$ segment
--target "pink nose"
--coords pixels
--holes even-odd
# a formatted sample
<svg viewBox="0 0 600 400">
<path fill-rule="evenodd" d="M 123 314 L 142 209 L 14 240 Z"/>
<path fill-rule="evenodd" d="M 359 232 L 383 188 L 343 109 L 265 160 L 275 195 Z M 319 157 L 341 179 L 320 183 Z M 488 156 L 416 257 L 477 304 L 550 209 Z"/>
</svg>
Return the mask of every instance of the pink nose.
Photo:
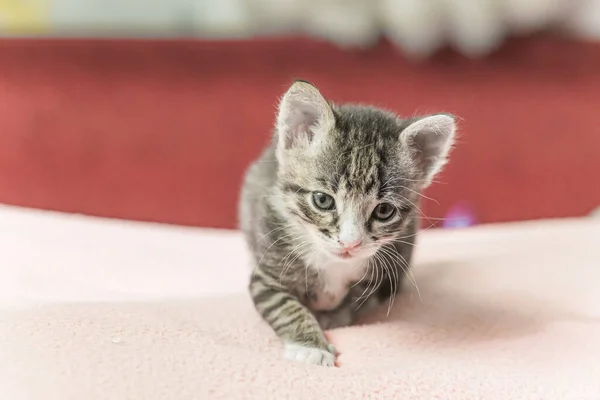
<svg viewBox="0 0 600 400">
<path fill-rule="evenodd" d="M 361 244 L 362 240 L 362 238 L 360 238 L 358 239 L 346 242 L 344 242 L 340 241 L 340 243 L 346 251 L 351 250 L 356 248 Z"/>
</svg>

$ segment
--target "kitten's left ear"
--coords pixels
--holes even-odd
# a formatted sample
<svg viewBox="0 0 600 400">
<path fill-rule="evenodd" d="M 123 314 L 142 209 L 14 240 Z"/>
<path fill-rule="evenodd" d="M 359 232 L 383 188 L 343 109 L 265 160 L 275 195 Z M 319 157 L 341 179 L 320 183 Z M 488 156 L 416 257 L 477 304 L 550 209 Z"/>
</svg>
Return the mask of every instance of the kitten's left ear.
<svg viewBox="0 0 600 400">
<path fill-rule="evenodd" d="M 418 119 L 406 127 L 400 134 L 400 141 L 403 149 L 408 149 L 411 157 L 414 163 L 421 173 L 423 181 L 423 188 L 428 187 L 433 178 L 442 168 L 447 162 L 448 155 L 454 141 L 456 129 L 455 119 L 452 115 L 446 114 L 437 114 Z"/>
<path fill-rule="evenodd" d="M 331 107 L 315 86 L 306 81 L 296 80 L 283 96 L 279 105 L 276 126 L 278 137 L 277 155 L 281 161 L 286 150 L 294 148 L 307 148 L 312 144 L 321 140 L 335 125 L 335 119 Z"/>
</svg>

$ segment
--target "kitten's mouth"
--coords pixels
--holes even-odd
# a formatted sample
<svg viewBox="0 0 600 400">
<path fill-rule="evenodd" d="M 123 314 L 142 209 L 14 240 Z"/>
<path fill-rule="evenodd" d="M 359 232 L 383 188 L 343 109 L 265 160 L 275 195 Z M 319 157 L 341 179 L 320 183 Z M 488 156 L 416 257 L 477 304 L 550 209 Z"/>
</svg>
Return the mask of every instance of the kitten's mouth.
<svg viewBox="0 0 600 400">
<path fill-rule="evenodd" d="M 356 256 L 357 253 L 355 251 L 354 253 L 342 250 L 342 251 L 335 252 L 335 255 L 339 258 L 346 260 L 350 259 Z"/>
<path fill-rule="evenodd" d="M 354 249 L 349 251 L 343 250 L 334 250 L 331 254 L 338 259 L 346 261 L 359 258 L 364 259 L 371 257 L 372 255 L 371 249 L 361 247 L 361 248 Z"/>
</svg>

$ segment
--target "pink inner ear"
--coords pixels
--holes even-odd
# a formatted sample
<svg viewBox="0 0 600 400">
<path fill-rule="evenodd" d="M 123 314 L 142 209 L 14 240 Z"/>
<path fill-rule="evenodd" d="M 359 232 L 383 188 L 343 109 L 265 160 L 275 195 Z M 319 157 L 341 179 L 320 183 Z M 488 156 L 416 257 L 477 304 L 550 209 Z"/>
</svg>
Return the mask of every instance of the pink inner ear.
<svg viewBox="0 0 600 400">
<path fill-rule="evenodd" d="M 317 121 L 316 111 L 307 105 L 297 104 L 290 111 L 289 117 L 287 121 L 288 128 L 286 131 L 286 139 L 285 148 L 288 149 L 295 146 L 308 144 L 312 141 L 314 134 L 311 128 Z"/>
<path fill-rule="evenodd" d="M 454 120 L 450 117 L 442 115 L 436 115 L 423 118 L 407 127 L 404 133 L 406 139 L 405 143 L 414 149 L 413 158 L 417 166 L 428 179 L 431 179 L 443 166 L 446 162 L 447 154 L 452 143 L 455 129 Z"/>
<path fill-rule="evenodd" d="M 426 175 L 435 174 L 438 169 L 443 165 L 445 157 L 446 147 L 448 136 L 440 134 L 434 131 L 424 130 L 415 135 L 412 140 L 414 148 L 417 150 L 413 157 L 419 169 Z"/>
<path fill-rule="evenodd" d="M 435 131 L 425 129 L 413 137 L 413 141 L 420 152 L 422 157 L 429 159 L 436 159 L 443 155 L 448 138 L 448 134 L 441 134 Z"/>
</svg>

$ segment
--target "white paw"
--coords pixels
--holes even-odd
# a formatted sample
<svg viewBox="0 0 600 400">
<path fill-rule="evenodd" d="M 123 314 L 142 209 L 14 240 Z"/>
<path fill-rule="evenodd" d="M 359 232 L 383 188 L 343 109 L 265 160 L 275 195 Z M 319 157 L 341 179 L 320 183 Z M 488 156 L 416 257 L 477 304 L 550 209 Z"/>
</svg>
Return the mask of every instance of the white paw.
<svg viewBox="0 0 600 400">
<path fill-rule="evenodd" d="M 330 351 L 312 347 L 310 347 L 295 343 L 286 343 L 284 346 L 284 358 L 291 360 L 308 364 L 333 367 L 335 363 L 335 355 Z M 333 346 L 329 346 L 332 351 L 335 352 Z"/>
</svg>

